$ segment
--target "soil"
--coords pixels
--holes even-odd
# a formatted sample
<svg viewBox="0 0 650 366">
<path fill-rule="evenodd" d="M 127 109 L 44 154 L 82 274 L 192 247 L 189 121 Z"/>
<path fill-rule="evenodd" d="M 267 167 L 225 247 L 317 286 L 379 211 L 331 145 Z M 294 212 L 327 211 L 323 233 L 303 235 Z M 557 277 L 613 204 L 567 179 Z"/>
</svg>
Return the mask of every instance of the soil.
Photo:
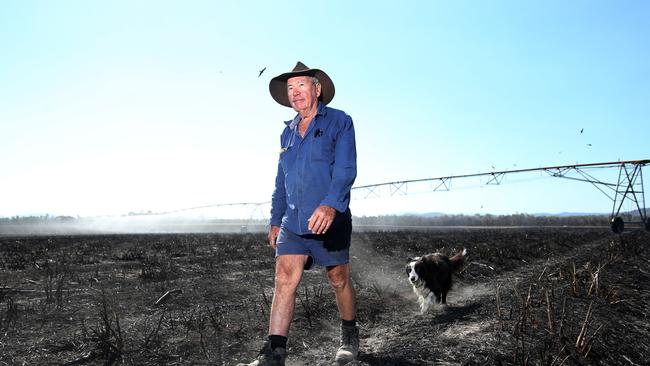
<svg viewBox="0 0 650 366">
<path fill-rule="evenodd" d="M 650 232 L 639 230 L 614 235 L 606 228 L 503 228 L 499 229 L 460 229 L 353 233 L 351 265 L 357 293 L 361 348 L 358 360 L 348 365 L 646 365 L 650 356 L 650 272 Z M 266 334 L 273 289 L 274 257 L 263 233 L 227 234 L 193 234 L 65 235 L 0 237 L 0 365 L 195 365 L 230 365 L 253 360 Z M 299 289 L 289 343 L 287 365 L 332 365 L 338 342 L 339 322 L 336 304 L 322 267 L 305 272 Z M 406 258 L 434 252 L 452 254 L 463 248 L 468 249 L 467 265 L 456 274 L 446 307 L 437 306 L 422 315 L 405 273 Z"/>
</svg>

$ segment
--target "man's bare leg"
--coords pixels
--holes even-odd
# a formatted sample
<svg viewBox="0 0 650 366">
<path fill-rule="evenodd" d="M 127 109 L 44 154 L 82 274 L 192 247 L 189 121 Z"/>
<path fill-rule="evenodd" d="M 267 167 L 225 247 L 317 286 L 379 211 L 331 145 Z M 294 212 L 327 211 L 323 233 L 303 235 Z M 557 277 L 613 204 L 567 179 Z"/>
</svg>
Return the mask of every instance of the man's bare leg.
<svg viewBox="0 0 650 366">
<path fill-rule="evenodd" d="M 280 335 L 288 338 L 290 325 L 293 318 L 295 305 L 296 291 L 302 277 L 304 265 L 308 257 L 304 255 L 281 255 L 276 258 L 275 283 L 275 291 L 272 302 L 269 326 L 269 335 Z"/>
<path fill-rule="evenodd" d="M 350 264 L 345 264 L 327 268 L 328 281 L 334 290 L 341 319 L 348 320 L 353 320 L 356 316 L 356 295 L 350 276 Z"/>
</svg>

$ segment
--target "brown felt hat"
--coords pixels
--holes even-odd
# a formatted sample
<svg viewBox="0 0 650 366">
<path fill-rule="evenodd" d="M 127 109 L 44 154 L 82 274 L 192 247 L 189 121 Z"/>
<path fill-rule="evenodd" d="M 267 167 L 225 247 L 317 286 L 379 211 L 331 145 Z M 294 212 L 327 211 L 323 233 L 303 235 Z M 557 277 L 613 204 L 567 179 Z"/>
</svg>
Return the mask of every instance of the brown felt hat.
<svg viewBox="0 0 650 366">
<path fill-rule="evenodd" d="M 320 69 L 310 69 L 299 60 L 294 68 L 291 72 L 284 73 L 271 79 L 269 86 L 269 90 L 271 95 L 275 101 L 284 106 L 291 107 L 287 93 L 287 87 L 286 83 L 289 78 L 300 76 L 311 76 L 316 77 L 321 85 L 321 93 L 319 100 L 326 105 L 333 99 L 335 92 L 334 84 L 328 75 Z"/>
</svg>

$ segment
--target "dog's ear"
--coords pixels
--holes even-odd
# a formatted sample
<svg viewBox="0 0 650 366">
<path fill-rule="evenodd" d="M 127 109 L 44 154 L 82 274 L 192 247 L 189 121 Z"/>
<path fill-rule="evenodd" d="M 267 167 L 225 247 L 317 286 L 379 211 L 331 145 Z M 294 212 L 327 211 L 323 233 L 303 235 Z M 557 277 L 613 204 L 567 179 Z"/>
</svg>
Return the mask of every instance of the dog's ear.
<svg viewBox="0 0 650 366">
<path fill-rule="evenodd" d="M 409 263 L 413 261 L 413 258 L 409 257 L 408 257 L 406 262 Z"/>
</svg>

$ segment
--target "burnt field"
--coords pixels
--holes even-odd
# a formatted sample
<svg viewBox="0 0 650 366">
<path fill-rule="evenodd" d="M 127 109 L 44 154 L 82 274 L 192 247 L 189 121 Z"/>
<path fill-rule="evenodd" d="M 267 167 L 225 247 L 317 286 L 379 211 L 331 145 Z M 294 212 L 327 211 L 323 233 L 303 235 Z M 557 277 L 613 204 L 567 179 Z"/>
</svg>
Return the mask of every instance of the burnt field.
<svg viewBox="0 0 650 366">
<path fill-rule="evenodd" d="M 644 365 L 650 357 L 650 254 L 650 232 L 633 230 L 616 236 L 606 228 L 521 228 L 517 229 L 459 229 L 420 231 L 354 232 L 352 248 L 353 278 L 357 291 L 362 353 L 355 365 Z M 0 237 L 0 365 L 194 365 L 230 365 L 253 359 L 266 332 L 273 289 L 274 258 L 263 233 L 249 234 L 169 234 Z M 326 281 L 323 268 L 306 272 L 299 290 L 289 344 L 289 365 L 331 365 L 338 342 L 338 314 L 333 294 Z M 405 258 L 437 251 L 450 254 L 464 247 L 468 249 L 468 263 L 456 277 L 446 308 L 437 308 L 422 316 L 404 272 Z"/>
</svg>

